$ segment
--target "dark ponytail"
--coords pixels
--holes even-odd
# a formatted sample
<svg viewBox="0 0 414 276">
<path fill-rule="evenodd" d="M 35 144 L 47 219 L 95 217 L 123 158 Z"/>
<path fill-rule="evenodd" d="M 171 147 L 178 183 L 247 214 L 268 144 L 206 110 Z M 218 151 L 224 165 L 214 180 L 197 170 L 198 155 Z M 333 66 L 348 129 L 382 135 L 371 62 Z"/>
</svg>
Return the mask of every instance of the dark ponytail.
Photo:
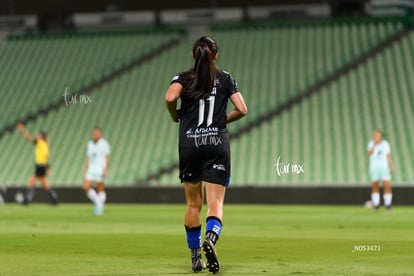
<svg viewBox="0 0 414 276">
<path fill-rule="evenodd" d="M 217 43 L 210 37 L 205 36 L 198 39 L 195 43 L 193 47 L 193 56 L 195 60 L 193 71 L 192 79 L 186 93 L 187 97 L 194 99 L 194 100 L 205 99 L 209 97 L 213 88 L 214 84 L 215 77 L 217 72 L 217 68 L 215 64 L 215 58 L 218 51 Z"/>
</svg>

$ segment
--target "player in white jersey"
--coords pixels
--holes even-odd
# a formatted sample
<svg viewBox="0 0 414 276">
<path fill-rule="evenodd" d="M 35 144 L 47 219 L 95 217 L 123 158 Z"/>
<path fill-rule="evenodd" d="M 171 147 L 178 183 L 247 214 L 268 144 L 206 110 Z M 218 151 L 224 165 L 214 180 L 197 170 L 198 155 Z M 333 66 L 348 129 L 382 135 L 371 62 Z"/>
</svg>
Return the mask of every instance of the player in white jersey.
<svg viewBox="0 0 414 276">
<path fill-rule="evenodd" d="M 102 130 L 98 127 L 94 127 L 92 131 L 92 140 L 88 141 L 87 146 L 87 155 L 83 171 L 84 179 L 84 190 L 89 198 L 95 205 L 93 212 L 96 215 L 103 215 L 106 198 L 106 194 L 104 184 L 104 180 L 106 176 L 109 165 L 110 145 L 102 136 Z M 92 187 L 95 182 L 96 184 L 96 190 Z"/>
<path fill-rule="evenodd" d="M 373 206 L 378 209 L 380 205 L 379 183 L 382 182 L 384 191 L 383 196 L 384 204 L 387 210 L 391 210 L 392 199 L 391 180 L 391 175 L 394 171 L 394 167 L 391 158 L 391 152 L 389 143 L 384 139 L 382 130 L 376 129 L 373 134 L 373 140 L 370 141 L 368 145 L 369 165 L 369 171 L 372 184 L 372 189 L 371 198 Z"/>
</svg>

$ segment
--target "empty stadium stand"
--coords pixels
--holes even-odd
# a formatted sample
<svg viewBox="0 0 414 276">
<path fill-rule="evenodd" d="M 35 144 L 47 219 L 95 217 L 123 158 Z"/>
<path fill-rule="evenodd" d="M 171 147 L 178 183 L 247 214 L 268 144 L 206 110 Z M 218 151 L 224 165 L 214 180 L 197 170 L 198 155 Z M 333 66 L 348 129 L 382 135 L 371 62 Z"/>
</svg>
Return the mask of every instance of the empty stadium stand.
<svg viewBox="0 0 414 276">
<path fill-rule="evenodd" d="M 403 58 L 412 55 L 413 46 L 408 38 L 401 41 L 405 46 L 405 52 L 398 51 L 393 57 L 401 62 L 392 62 L 381 65 L 393 74 L 378 75 L 376 71 L 359 78 L 359 83 L 348 81 L 349 76 L 345 75 L 327 88 L 323 88 L 319 95 L 304 101 L 271 121 L 262 124 L 255 130 L 232 143 L 233 172 L 232 182 L 236 184 L 271 185 L 359 185 L 368 184 L 366 147 L 373 128 L 380 127 L 393 133 L 389 138 L 396 149 L 394 160 L 399 169 L 394 177 L 394 181 L 403 185 L 413 181 L 414 175 L 411 170 L 413 163 L 409 154 L 398 155 L 398 145 L 403 144 L 405 149 L 412 153 L 414 149 L 407 144 L 406 130 L 400 129 L 400 135 L 392 131 L 395 122 L 401 125 L 402 114 L 408 114 L 408 118 L 412 118 L 412 110 L 407 107 L 403 113 L 397 108 L 413 102 L 409 92 L 411 82 L 404 68 L 409 71 L 413 70 L 412 64 Z M 279 47 L 265 47 L 278 41 L 285 42 L 286 38 L 263 40 L 260 47 L 253 48 L 263 56 L 257 61 L 260 65 L 250 67 L 248 55 L 229 58 L 226 63 L 239 62 L 232 71 L 239 71 L 241 81 L 248 83 L 241 85 L 253 114 L 249 114 L 249 120 L 255 121 L 260 114 L 279 105 L 326 76 L 342 65 L 357 58 L 403 28 L 403 23 L 389 22 L 366 22 L 360 25 L 355 22 L 349 22 L 345 25 L 332 23 L 320 28 L 327 28 L 328 35 L 317 35 L 316 31 L 312 32 L 313 26 L 299 26 L 301 28 L 310 28 L 301 34 L 300 30 L 290 31 L 304 41 L 295 53 L 278 54 Z M 290 164 L 290 173 L 279 176 L 275 167 L 278 157 L 285 165 Z M 296 174 L 291 171 L 294 164 L 300 164 L 306 169 L 304 173 Z M 254 39 L 240 39 L 241 45 L 246 48 L 242 53 L 252 52 L 247 44 Z M 386 98 L 391 98 L 392 107 L 383 110 L 376 107 L 384 104 Z M 236 45 L 243 32 L 235 32 L 229 41 Z M 158 183 L 172 183 L 173 177 L 165 174 Z M 386 86 L 372 88 L 370 84 L 382 81 Z M 325 107 L 319 98 L 329 97 L 329 104 Z M 284 95 L 289 87 L 294 87 L 292 94 Z M 350 93 L 355 93 L 359 96 L 349 101 Z M 237 134 L 237 126 L 229 126 L 233 133 Z M 256 72 L 257 67 L 263 68 L 262 75 Z M 307 81 L 305 77 L 313 74 L 314 78 Z M 404 89 L 394 87 L 398 82 Z M 229 38 L 230 34 L 225 33 L 222 38 Z M 261 33 L 251 30 L 252 35 Z M 311 36 L 306 44 L 306 35 Z M 289 75 L 289 66 L 294 68 Z M 375 96 L 381 91 L 382 97 Z M 349 74 L 355 76 L 355 70 Z M 321 44 L 313 48 L 313 44 Z M 250 70 L 245 69 L 246 63 Z M 270 34 L 262 36 L 269 38 Z M 287 26 L 293 28 L 298 26 Z M 179 172 L 175 171 L 173 176 Z"/>
<path fill-rule="evenodd" d="M 413 74 L 414 36 L 412 32 L 405 37 L 310 97 L 277 116 L 262 122 L 244 134 L 236 136 L 232 143 L 232 184 L 237 185 L 359 185 L 367 183 L 367 168 L 366 145 L 374 127 L 383 127 L 391 143 L 397 170 L 394 181 L 402 185 L 414 178 L 412 171 L 414 148 L 409 139 L 413 116 L 413 84 L 410 78 Z M 165 109 L 163 99 L 165 91 L 173 74 L 190 67 L 192 63 L 190 51 L 193 38 L 188 38 L 137 67 L 117 76 L 90 94 L 92 102 L 87 104 L 78 103 L 56 109 L 27 124 L 31 132 L 42 129 L 49 133 L 51 144 L 52 183 L 63 186 L 81 185 L 82 179 L 81 172 L 91 128 L 95 125 L 101 126 L 112 147 L 111 166 L 108 181 L 111 186 L 130 185 L 170 186 L 178 183 L 177 170 L 173 168 L 177 161 L 177 126 L 171 122 Z M 232 73 L 238 82 L 249 106 L 249 117 L 228 127 L 233 134 L 283 104 L 348 63 L 353 61 L 405 27 L 404 21 L 398 18 L 367 20 L 329 20 L 310 22 L 252 24 L 240 26 L 217 26 L 210 32 L 219 42 L 221 47 L 219 65 Z M 94 36 L 75 35 L 50 38 L 21 38 L 0 43 L 0 59 L 15 73 L 0 74 L 0 81 L 5 84 L 1 93 L 7 101 L 1 103 L 2 126 L 22 116 L 40 109 L 45 102 L 61 99 L 66 86 L 78 88 L 129 62 L 141 54 L 151 50 L 180 34 L 146 33 L 117 35 L 108 33 Z M 2 183 L 23 185 L 32 170 L 32 149 L 16 131 L 2 136 L 0 143 L 4 158 L 0 159 L 0 178 Z M 278 176 L 275 166 L 278 156 L 281 162 L 302 165 L 306 172 L 298 174 L 291 173 Z"/>
<path fill-rule="evenodd" d="M 17 120 L 44 108 L 53 103 L 62 101 L 65 90 L 69 92 L 75 92 L 112 71 L 145 54 L 152 51 L 161 44 L 178 36 L 180 32 L 154 31 L 150 32 L 136 31 L 127 32 L 97 33 L 75 33 L 43 35 L 23 35 L 12 37 L 7 41 L 0 43 L 0 60 L 4 69 L 0 75 L 2 101 L 0 103 L 0 129 Z"/>
</svg>

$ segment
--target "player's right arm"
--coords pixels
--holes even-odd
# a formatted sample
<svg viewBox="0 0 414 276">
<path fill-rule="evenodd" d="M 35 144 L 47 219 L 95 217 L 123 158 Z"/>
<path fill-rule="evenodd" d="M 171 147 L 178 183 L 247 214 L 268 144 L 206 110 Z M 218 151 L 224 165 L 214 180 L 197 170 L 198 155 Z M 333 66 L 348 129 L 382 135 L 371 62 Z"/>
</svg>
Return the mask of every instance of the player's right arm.
<svg viewBox="0 0 414 276">
<path fill-rule="evenodd" d="M 85 177 L 86 173 L 88 169 L 90 160 L 89 157 L 86 157 L 85 162 L 83 167 L 83 171 L 82 174 L 85 179 Z"/>
<path fill-rule="evenodd" d="M 35 140 L 25 128 L 24 124 L 21 122 L 20 122 L 17 124 L 17 128 L 21 133 L 26 140 L 33 144 L 35 141 Z"/>
<path fill-rule="evenodd" d="M 368 156 L 371 156 L 373 154 L 375 147 L 375 143 L 372 141 L 371 141 L 368 146 Z"/>
<path fill-rule="evenodd" d="M 171 117 L 174 122 L 178 122 L 179 118 L 177 110 L 177 102 L 182 92 L 183 88 L 182 84 L 178 83 L 172 83 L 166 93 L 165 100 L 167 108 L 167 109 Z"/>
</svg>

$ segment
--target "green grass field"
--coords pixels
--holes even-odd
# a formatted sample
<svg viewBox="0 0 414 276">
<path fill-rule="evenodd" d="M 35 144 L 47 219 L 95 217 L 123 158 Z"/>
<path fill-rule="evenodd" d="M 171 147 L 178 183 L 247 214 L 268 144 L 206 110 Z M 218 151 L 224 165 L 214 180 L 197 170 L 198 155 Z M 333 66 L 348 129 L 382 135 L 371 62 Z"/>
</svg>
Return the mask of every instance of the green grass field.
<svg viewBox="0 0 414 276">
<path fill-rule="evenodd" d="M 222 275 L 288 275 L 292 274 L 313 275 L 414 275 L 414 208 L 396 206 L 390 214 L 383 209 L 378 212 L 358 206 L 290 206 L 226 205 L 223 233 L 217 247 L 220 258 Z M 108 205 L 104 217 L 91 216 L 92 205 L 63 204 L 58 207 L 36 204 L 26 207 L 13 204 L 0 206 L 0 275 L 175 275 L 192 274 L 189 254 L 186 245 L 183 223 L 184 205 Z"/>
</svg>

